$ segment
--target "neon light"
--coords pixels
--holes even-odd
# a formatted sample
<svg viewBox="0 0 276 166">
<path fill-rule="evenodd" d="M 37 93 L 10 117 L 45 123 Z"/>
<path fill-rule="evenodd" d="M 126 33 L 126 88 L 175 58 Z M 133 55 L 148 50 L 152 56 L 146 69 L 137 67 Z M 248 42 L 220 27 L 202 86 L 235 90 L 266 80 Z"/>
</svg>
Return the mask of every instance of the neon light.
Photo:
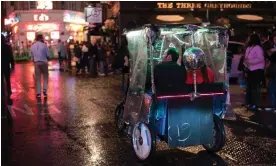
<svg viewBox="0 0 276 166">
<path fill-rule="evenodd" d="M 51 39 L 59 39 L 60 35 L 59 31 L 55 31 L 51 32 Z"/>
<path fill-rule="evenodd" d="M 86 24 L 85 20 L 84 15 L 69 12 L 65 12 L 64 15 L 63 21 L 65 22 L 76 23 Z"/>
<path fill-rule="evenodd" d="M 37 1 L 37 9 L 53 9 L 53 2 L 51 1 Z"/>
<path fill-rule="evenodd" d="M 17 17 L 15 17 L 13 18 L 5 19 L 4 21 L 4 25 L 8 25 L 11 24 L 11 26 L 12 26 L 20 21 L 19 20 Z"/>
<path fill-rule="evenodd" d="M 176 98 L 183 98 L 190 97 L 190 95 L 188 94 L 184 95 L 175 95 L 161 96 L 160 96 L 156 98 L 161 99 Z M 211 96 L 220 95 L 224 95 L 224 93 L 207 93 L 209 94 L 205 93 L 201 93 L 203 94 L 200 94 L 200 96 Z"/>
<path fill-rule="evenodd" d="M 34 14 L 33 19 L 34 17 L 34 21 L 48 21 L 49 20 L 49 16 L 45 14 L 41 13 L 43 14 Z"/>
<path fill-rule="evenodd" d="M 18 26 L 14 26 L 14 33 L 16 34 L 18 31 Z"/>
<path fill-rule="evenodd" d="M 43 23 L 41 24 L 33 24 L 27 25 L 27 30 L 32 31 L 40 31 L 44 30 L 48 32 L 55 31 L 59 30 L 59 26 L 58 24 L 48 23 Z"/>
<path fill-rule="evenodd" d="M 35 38 L 35 32 L 27 32 L 26 36 L 27 34 L 27 40 L 33 41 Z"/>
</svg>

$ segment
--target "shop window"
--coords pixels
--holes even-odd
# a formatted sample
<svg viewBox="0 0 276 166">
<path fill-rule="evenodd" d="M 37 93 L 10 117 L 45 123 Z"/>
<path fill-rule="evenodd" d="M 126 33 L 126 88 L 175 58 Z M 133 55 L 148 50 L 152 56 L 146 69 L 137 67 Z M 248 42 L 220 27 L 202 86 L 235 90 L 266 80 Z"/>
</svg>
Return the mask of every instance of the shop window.
<svg viewBox="0 0 276 166">
<path fill-rule="evenodd" d="M 36 1 L 32 1 L 28 2 L 30 3 L 30 9 L 36 9 L 37 4 Z"/>
<path fill-rule="evenodd" d="M 62 10 L 65 9 L 65 2 L 63 1 L 61 1 L 61 8 Z"/>
</svg>

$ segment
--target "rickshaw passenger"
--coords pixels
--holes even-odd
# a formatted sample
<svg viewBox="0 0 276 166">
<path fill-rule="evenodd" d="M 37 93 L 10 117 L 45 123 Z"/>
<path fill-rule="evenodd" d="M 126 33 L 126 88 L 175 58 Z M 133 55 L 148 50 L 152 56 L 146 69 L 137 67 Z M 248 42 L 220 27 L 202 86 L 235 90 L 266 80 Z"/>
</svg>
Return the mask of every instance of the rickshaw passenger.
<svg viewBox="0 0 276 166">
<path fill-rule="evenodd" d="M 204 66 L 197 70 L 196 71 L 197 81 L 196 79 L 197 84 L 208 83 L 214 83 L 214 74 L 212 70 L 210 69 L 212 68 L 210 68 L 205 65 Z M 187 74 L 186 80 L 186 84 L 192 84 L 194 83 L 193 76 L 193 71 L 188 71 Z"/>
<path fill-rule="evenodd" d="M 170 48 L 168 51 L 164 62 L 160 64 L 156 65 L 156 66 L 154 69 L 154 78 L 155 84 L 157 91 L 160 89 L 174 88 L 181 87 L 185 81 L 186 79 L 186 73 L 184 67 L 177 64 L 177 61 L 179 56 L 177 50 L 174 48 Z"/>
</svg>

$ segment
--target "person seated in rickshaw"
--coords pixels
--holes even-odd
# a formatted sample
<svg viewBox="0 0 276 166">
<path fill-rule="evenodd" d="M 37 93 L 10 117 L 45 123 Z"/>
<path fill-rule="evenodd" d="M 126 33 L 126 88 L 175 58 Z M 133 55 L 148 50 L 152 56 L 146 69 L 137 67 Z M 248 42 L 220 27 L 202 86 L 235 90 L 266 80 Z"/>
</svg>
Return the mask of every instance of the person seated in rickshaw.
<svg viewBox="0 0 276 166">
<path fill-rule="evenodd" d="M 196 70 L 196 82 L 197 84 L 208 83 L 214 83 L 214 73 L 211 68 L 210 68 L 205 65 L 199 69 Z M 189 71 L 187 71 L 186 84 L 194 84 L 194 80 L 193 71 L 191 70 Z"/>
<path fill-rule="evenodd" d="M 169 48 L 165 57 L 164 58 L 163 63 L 161 63 L 155 66 L 154 71 L 154 78 L 156 89 L 163 89 L 175 87 L 176 88 L 184 84 L 182 83 L 185 82 L 186 78 L 186 71 L 184 67 L 177 64 L 177 61 L 179 57 L 178 51 L 174 48 Z"/>
</svg>

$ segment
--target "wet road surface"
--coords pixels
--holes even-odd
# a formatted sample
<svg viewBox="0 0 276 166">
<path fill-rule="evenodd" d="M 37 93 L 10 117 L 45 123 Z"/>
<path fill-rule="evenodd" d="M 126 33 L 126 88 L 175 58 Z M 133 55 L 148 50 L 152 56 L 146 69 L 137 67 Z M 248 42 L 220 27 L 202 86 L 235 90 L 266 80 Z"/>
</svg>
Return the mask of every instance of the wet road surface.
<svg viewBox="0 0 276 166">
<path fill-rule="evenodd" d="M 154 162 L 144 163 L 139 163 L 135 157 L 129 138 L 116 132 L 116 128 L 114 122 L 114 110 L 117 104 L 119 104 L 122 98 L 120 76 L 113 76 L 97 78 L 75 77 L 74 73 L 58 72 L 58 66 L 54 64 L 50 65 L 48 99 L 39 101 L 35 97 L 35 90 L 33 74 L 34 70 L 31 63 L 25 63 L 21 64 L 16 64 L 15 70 L 12 75 L 12 85 L 13 93 L 12 97 L 14 102 L 13 106 L 8 108 L 11 114 L 12 122 L 5 119 L 1 119 L 2 129 L 2 161 L 5 161 L 5 165 L 12 165 L 17 166 L 21 165 L 46 166 L 121 166 L 156 165 L 223 165 L 276 165 L 276 133 L 258 124 L 242 120 L 236 120 L 232 118 L 224 121 L 227 133 L 227 142 L 223 150 L 216 155 L 212 155 L 205 152 L 201 146 L 186 148 L 172 149 L 168 149 L 165 143 L 161 142 L 157 144 L 158 153 Z"/>
</svg>

